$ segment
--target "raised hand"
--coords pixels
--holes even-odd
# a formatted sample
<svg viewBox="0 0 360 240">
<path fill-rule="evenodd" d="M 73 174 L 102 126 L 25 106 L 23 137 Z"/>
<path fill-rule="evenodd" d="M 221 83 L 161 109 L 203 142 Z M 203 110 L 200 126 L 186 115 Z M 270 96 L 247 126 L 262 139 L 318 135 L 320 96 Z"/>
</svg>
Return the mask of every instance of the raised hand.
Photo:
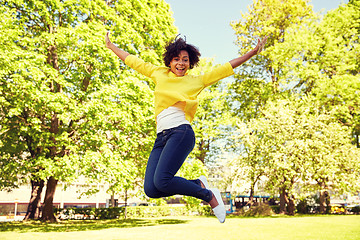
<svg viewBox="0 0 360 240">
<path fill-rule="evenodd" d="M 110 41 L 109 36 L 110 33 L 108 31 L 105 36 L 105 41 L 106 47 L 113 51 L 122 61 L 125 61 L 125 58 L 129 55 L 130 55 L 129 53 L 121 49 L 120 49 L 114 44 Z"/>
<path fill-rule="evenodd" d="M 107 32 L 105 38 L 105 43 L 107 48 L 111 48 L 110 47 L 112 43 L 109 38 L 109 33 L 111 32 Z"/>
<path fill-rule="evenodd" d="M 258 39 L 258 43 L 256 47 L 255 48 L 256 52 L 257 50 L 257 54 L 258 54 L 263 50 L 267 40 L 268 36 L 267 36 L 260 41 L 260 39 Z"/>
</svg>

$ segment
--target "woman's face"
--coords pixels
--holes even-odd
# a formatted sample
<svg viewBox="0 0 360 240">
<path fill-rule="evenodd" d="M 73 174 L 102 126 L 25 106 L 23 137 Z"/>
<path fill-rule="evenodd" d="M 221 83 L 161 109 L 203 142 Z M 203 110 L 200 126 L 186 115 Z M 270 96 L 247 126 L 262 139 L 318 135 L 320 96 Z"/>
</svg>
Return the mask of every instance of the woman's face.
<svg viewBox="0 0 360 240">
<path fill-rule="evenodd" d="M 177 76 L 180 77 L 184 76 L 188 69 L 189 69 L 190 65 L 189 55 L 187 51 L 183 50 L 181 50 L 178 56 L 173 58 L 170 63 L 170 68 L 173 73 Z"/>
</svg>

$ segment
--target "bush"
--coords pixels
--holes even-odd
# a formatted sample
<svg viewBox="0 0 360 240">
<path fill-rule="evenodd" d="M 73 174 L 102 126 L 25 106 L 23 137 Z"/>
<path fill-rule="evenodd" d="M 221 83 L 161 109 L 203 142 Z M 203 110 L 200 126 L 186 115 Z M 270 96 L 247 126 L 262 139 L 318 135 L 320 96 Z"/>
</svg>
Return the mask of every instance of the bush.
<svg viewBox="0 0 360 240">
<path fill-rule="evenodd" d="M 154 217 L 171 216 L 173 215 L 180 216 L 188 214 L 185 207 L 173 207 L 173 208 L 166 206 L 138 206 L 136 207 L 128 207 L 127 210 L 127 217 L 134 218 L 141 217 L 139 218 L 148 217 Z"/>
<path fill-rule="evenodd" d="M 270 206 L 272 210 L 275 214 L 279 214 L 280 212 L 280 206 L 278 205 L 272 205 Z"/>
<path fill-rule="evenodd" d="M 275 214 L 272 208 L 267 204 L 261 204 L 257 206 L 253 206 L 246 210 L 243 208 L 238 212 L 238 216 L 239 215 L 247 217 L 255 217 L 266 216 L 270 216 L 275 215 Z"/>
<path fill-rule="evenodd" d="M 56 208 L 54 210 L 55 215 L 56 215 L 61 219 L 114 219 L 125 216 L 124 215 L 124 208 L 122 207 L 113 207 L 109 208 L 68 208 L 64 209 Z"/>
<path fill-rule="evenodd" d="M 350 207 L 350 212 L 352 212 L 354 214 L 360 214 L 360 206 L 356 206 L 351 208 Z"/>
<path fill-rule="evenodd" d="M 141 206 L 127 207 L 127 217 L 132 218 L 158 217 L 171 216 L 182 216 L 193 215 L 208 216 L 212 215 L 212 210 L 210 206 L 206 205 L 205 206 L 199 205 L 195 207 L 190 208 L 183 206 L 176 207 L 170 206 L 164 205 L 166 206 Z M 55 208 L 54 213 L 61 219 L 108 219 L 125 218 L 125 207 L 112 207 L 110 208 L 73 208 L 61 209 Z"/>
<path fill-rule="evenodd" d="M 310 214 L 319 212 L 318 205 L 319 207 L 319 197 L 316 195 L 310 195 L 308 196 L 307 196 L 300 198 L 296 206 L 296 209 L 297 213 L 304 214 Z M 330 212 L 330 208 L 327 207 L 327 212 Z"/>
<path fill-rule="evenodd" d="M 211 207 L 207 205 L 203 206 L 199 205 L 198 206 L 190 208 L 183 206 L 176 207 L 170 206 L 146 206 L 128 207 L 127 210 L 127 216 L 130 217 L 134 218 L 139 217 L 152 217 L 175 216 L 186 216 L 191 215 L 210 216 L 212 213 Z"/>
<path fill-rule="evenodd" d="M 304 214 L 308 214 L 309 213 L 309 209 L 306 199 L 301 199 L 297 205 L 296 204 L 296 209 L 298 213 Z"/>
</svg>

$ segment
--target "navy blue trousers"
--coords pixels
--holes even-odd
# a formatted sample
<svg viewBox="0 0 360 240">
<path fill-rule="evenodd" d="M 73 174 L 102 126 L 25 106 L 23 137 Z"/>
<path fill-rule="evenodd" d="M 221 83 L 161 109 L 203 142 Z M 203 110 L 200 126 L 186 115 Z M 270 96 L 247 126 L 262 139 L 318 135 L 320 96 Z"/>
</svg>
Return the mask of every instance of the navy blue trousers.
<svg viewBox="0 0 360 240">
<path fill-rule="evenodd" d="M 200 180 L 188 180 L 181 177 L 175 176 L 189 154 L 193 150 L 195 143 L 195 136 L 191 125 L 184 124 L 177 127 L 165 130 L 157 134 L 156 140 L 148 161 L 145 176 L 144 187 L 145 193 L 148 197 L 153 198 L 167 197 L 178 194 L 195 197 L 203 200 L 209 202 L 212 197 L 211 190 L 203 189 L 200 184 Z"/>
</svg>

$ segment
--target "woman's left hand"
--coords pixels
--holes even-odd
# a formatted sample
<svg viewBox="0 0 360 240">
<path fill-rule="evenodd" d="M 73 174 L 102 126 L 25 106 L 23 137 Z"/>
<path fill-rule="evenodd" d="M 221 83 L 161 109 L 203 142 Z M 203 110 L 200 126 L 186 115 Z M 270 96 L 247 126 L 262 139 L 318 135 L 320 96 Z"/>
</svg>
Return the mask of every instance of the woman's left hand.
<svg viewBox="0 0 360 240">
<path fill-rule="evenodd" d="M 256 47 L 255 48 L 257 54 L 258 54 L 263 50 L 267 40 L 268 36 L 267 36 L 262 39 L 263 40 L 258 39 L 258 43 Z"/>
</svg>

